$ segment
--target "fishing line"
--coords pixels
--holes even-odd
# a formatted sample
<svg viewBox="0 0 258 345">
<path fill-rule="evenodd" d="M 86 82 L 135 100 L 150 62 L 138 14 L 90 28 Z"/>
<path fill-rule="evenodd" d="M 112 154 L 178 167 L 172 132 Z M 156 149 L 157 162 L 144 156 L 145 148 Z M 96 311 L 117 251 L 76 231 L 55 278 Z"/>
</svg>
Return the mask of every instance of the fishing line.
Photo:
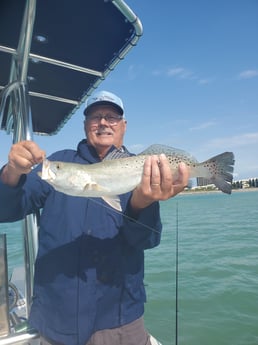
<svg viewBox="0 0 258 345">
<path fill-rule="evenodd" d="M 123 216 L 125 218 L 147 229 L 153 232 L 160 234 L 160 231 L 145 224 L 139 221 L 134 218 L 127 215 L 122 212 L 117 210 L 110 206 L 99 201 L 98 202 L 96 198 L 90 198 L 89 196 L 88 200 L 89 199 L 93 202 L 105 208 L 113 211 L 113 212 Z"/>
<path fill-rule="evenodd" d="M 178 201 L 176 204 L 176 259 L 175 257 L 176 273 L 175 279 L 176 285 L 176 294 L 175 298 L 176 298 L 175 319 L 175 345 L 178 345 L 178 286 L 179 278 L 178 280 L 179 272 L 178 268 L 179 254 L 179 218 L 178 205 Z M 91 201 L 118 214 L 119 214 L 128 219 L 153 232 L 160 233 L 159 231 L 143 223 L 138 221 L 131 217 L 113 208 L 108 205 L 106 205 L 94 198 L 89 198 Z"/>
<path fill-rule="evenodd" d="M 179 297 L 179 293 L 178 289 L 179 285 L 179 268 L 178 270 L 179 264 L 179 211 L 178 202 L 176 202 L 176 245 L 175 266 L 176 271 L 175 280 L 176 285 L 175 290 L 176 297 L 175 295 L 176 302 L 175 313 L 175 345 L 178 345 L 178 315 L 179 311 L 178 307 L 179 301 L 178 302 Z M 108 209 L 110 209 L 114 212 L 121 215 L 126 218 L 140 225 L 153 232 L 160 233 L 159 231 L 147 225 L 140 222 L 129 216 L 122 213 L 122 212 L 115 209 L 98 201 L 94 198 L 89 198 L 91 201 L 99 205 Z"/>
<path fill-rule="evenodd" d="M 178 345 L 178 272 L 178 262 L 179 244 L 178 236 L 179 230 L 179 224 L 178 205 L 178 201 L 176 204 L 176 278 L 175 276 L 176 284 L 176 304 L 175 327 L 175 345 Z"/>
</svg>

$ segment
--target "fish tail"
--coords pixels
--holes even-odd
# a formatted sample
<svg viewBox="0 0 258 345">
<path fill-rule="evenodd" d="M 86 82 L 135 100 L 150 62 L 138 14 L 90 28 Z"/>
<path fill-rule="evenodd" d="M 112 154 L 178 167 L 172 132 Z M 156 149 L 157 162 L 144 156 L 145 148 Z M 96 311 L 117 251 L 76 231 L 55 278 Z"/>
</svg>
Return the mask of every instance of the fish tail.
<svg viewBox="0 0 258 345">
<path fill-rule="evenodd" d="M 231 152 L 225 152 L 216 156 L 215 156 L 208 160 L 203 163 L 202 164 L 208 169 L 210 173 L 210 177 L 209 179 L 211 183 L 215 184 L 216 187 L 223 192 L 229 194 L 231 194 L 232 186 L 231 184 L 233 179 L 234 162 L 235 162 L 234 158 L 234 154 Z"/>
</svg>

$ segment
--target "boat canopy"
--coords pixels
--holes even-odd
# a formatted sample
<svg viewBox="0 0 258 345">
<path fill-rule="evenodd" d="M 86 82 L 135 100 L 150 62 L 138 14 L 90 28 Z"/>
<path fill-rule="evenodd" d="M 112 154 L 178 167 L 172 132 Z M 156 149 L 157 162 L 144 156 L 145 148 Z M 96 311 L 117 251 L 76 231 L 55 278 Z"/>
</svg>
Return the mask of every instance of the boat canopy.
<svg viewBox="0 0 258 345">
<path fill-rule="evenodd" d="M 138 18 L 122 0 L 64 0 L 60 1 L 52 0 L 36 0 L 35 5 L 35 13 L 26 0 L 0 0 L 0 86 L 1 98 L 0 129 L 9 132 L 13 130 L 15 113 L 17 109 L 17 102 L 22 104 L 19 91 L 20 83 L 25 83 L 28 88 L 33 133 L 47 135 L 56 134 L 107 75 L 137 42 L 142 33 L 142 26 Z M 22 37 L 31 29 L 31 46 L 25 47 L 30 44 Z M 28 52 L 28 60 L 27 71 L 22 72 L 22 64 L 26 64 L 26 48 Z M 27 10 L 27 17 L 31 17 L 31 28 L 24 20 L 24 14 Z"/>
<path fill-rule="evenodd" d="M 0 0 L 0 129 L 13 134 L 13 142 L 32 139 L 34 133 L 46 135 L 56 134 L 114 68 L 137 43 L 142 33 L 141 22 L 123 0 Z M 14 344 L 25 345 L 31 340 L 36 339 L 36 343 L 30 342 L 30 344 L 39 344 L 37 333 L 28 328 L 27 320 L 32 300 L 33 288 L 34 262 L 37 251 L 39 214 L 27 215 L 22 224 L 24 245 L 24 263 L 23 278 L 25 287 L 22 293 L 16 289 L 16 284 L 8 281 L 8 271 L 7 248 L 5 236 L 0 236 L 0 263 L 4 269 L 0 279 L 4 285 L 1 290 L 0 331 L 0 345 Z M 16 310 L 22 311 L 16 302 L 12 305 L 10 295 L 24 296 L 24 314 L 18 315 Z M 17 281 L 21 281 L 19 272 Z"/>
</svg>

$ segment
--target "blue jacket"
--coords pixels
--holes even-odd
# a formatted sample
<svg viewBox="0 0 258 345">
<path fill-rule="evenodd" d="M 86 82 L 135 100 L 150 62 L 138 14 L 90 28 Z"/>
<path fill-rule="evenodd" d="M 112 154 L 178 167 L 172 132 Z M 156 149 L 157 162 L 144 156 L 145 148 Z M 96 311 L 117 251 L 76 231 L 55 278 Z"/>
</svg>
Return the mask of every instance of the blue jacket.
<svg viewBox="0 0 258 345">
<path fill-rule="evenodd" d="M 95 331 L 102 329 L 113 328 L 130 322 L 142 316 L 146 299 L 143 281 L 144 277 L 144 250 L 158 245 L 160 241 L 161 226 L 158 203 L 154 203 L 139 214 L 137 220 L 130 217 L 130 209 L 128 205 L 131 192 L 120 196 L 123 214 L 117 212 L 111 208 L 101 199 L 93 199 L 68 196 L 55 190 L 37 175 L 37 171 L 41 169 L 40 165 L 29 174 L 22 176 L 17 187 L 13 188 L 0 183 L 0 222 L 7 222 L 16 221 L 31 213 L 41 209 L 39 240 L 39 248 L 35 265 L 34 290 L 33 302 L 30 315 L 30 324 L 42 334 L 47 337 L 67 345 L 84 345 Z M 94 149 L 84 140 L 79 143 L 77 150 L 65 150 L 55 153 L 48 158 L 55 160 L 88 164 L 97 163 L 99 159 Z"/>
</svg>

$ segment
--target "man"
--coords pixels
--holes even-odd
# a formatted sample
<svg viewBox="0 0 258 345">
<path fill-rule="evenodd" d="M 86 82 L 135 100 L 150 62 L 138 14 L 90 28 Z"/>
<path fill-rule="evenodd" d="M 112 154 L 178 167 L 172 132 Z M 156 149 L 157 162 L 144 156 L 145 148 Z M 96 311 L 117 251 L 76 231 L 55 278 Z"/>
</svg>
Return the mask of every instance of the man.
<svg viewBox="0 0 258 345">
<path fill-rule="evenodd" d="M 35 265 L 34 293 L 29 324 L 41 333 L 42 344 L 87 345 L 151 345 L 149 334 L 144 330 L 143 319 L 144 305 L 146 297 L 143 281 L 144 273 L 144 250 L 158 245 L 160 241 L 161 227 L 158 201 L 170 198 L 182 191 L 188 180 L 188 172 L 185 165 L 180 165 L 178 181 L 173 181 L 167 159 L 164 155 L 147 157 L 141 182 L 134 191 L 120 196 L 122 212 L 118 212 L 109 207 L 102 199 L 93 199 L 69 196 L 56 191 L 36 174 L 41 169 L 41 165 L 31 171 L 34 165 L 42 162 L 45 153 L 33 141 L 25 141 L 12 145 L 8 162 L 2 170 L 0 189 L 1 196 L 0 207 L 0 222 L 17 221 L 30 213 L 42 209 L 40 220 L 39 248 Z M 84 112 L 85 116 L 84 126 L 86 138 L 79 143 L 77 150 L 65 150 L 54 153 L 48 159 L 88 164 L 99 162 L 110 152 L 119 149 L 129 153 L 123 145 L 123 140 L 126 129 L 123 104 L 120 98 L 109 92 L 101 91 L 89 98 Z"/>
</svg>

